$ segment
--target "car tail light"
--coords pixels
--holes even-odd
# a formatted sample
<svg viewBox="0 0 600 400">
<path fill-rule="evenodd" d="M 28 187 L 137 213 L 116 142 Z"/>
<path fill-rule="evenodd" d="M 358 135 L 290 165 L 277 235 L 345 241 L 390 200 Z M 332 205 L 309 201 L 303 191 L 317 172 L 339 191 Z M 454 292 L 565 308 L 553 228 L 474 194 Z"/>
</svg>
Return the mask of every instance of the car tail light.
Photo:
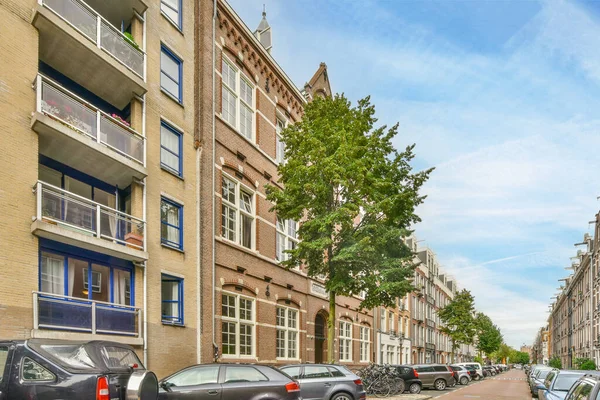
<svg viewBox="0 0 600 400">
<path fill-rule="evenodd" d="M 414 374 L 415 378 L 419 378 L 419 375 L 416 369 L 413 369 Z"/>
<path fill-rule="evenodd" d="M 97 379 L 97 381 L 96 400 L 110 400 L 109 386 L 108 382 L 108 378 L 106 376 L 102 376 Z"/>
<path fill-rule="evenodd" d="M 290 382 L 285 385 L 286 390 L 288 393 L 292 392 L 296 392 L 300 391 L 300 387 L 298 383 L 296 382 Z"/>
<path fill-rule="evenodd" d="M 353 381 L 355 384 L 359 386 L 363 384 L 361 379 L 357 379 Z"/>
</svg>

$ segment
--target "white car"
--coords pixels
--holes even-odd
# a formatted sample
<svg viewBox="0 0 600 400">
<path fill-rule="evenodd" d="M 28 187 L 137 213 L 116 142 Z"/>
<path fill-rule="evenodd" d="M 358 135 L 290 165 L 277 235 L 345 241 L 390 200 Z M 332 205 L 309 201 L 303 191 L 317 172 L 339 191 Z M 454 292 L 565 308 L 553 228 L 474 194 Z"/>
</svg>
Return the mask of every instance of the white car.
<svg viewBox="0 0 600 400">
<path fill-rule="evenodd" d="M 484 377 L 483 372 L 483 370 L 481 364 L 476 362 L 466 362 L 462 363 L 455 363 L 455 365 L 462 366 L 469 366 L 475 368 L 477 372 L 480 376 L 482 378 Z"/>
</svg>

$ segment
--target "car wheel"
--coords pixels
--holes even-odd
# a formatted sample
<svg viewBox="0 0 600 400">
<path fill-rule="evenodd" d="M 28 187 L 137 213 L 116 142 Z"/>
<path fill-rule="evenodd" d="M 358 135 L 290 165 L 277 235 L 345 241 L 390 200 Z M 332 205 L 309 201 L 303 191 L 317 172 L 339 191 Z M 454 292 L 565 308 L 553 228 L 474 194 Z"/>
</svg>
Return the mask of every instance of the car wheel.
<svg viewBox="0 0 600 400">
<path fill-rule="evenodd" d="M 409 387 L 409 392 L 412 394 L 419 394 L 421 391 L 421 385 L 417 383 L 412 383 Z"/>
<path fill-rule="evenodd" d="M 469 381 L 469 379 L 465 376 L 464 376 L 460 378 L 460 384 L 463 385 L 467 385 Z"/>
<path fill-rule="evenodd" d="M 441 391 L 445 389 L 447 385 L 445 380 L 443 379 L 439 379 L 434 382 L 434 386 L 436 390 Z"/>
<path fill-rule="evenodd" d="M 353 400 L 351 396 L 346 393 L 337 393 L 330 399 L 333 400 Z"/>
</svg>

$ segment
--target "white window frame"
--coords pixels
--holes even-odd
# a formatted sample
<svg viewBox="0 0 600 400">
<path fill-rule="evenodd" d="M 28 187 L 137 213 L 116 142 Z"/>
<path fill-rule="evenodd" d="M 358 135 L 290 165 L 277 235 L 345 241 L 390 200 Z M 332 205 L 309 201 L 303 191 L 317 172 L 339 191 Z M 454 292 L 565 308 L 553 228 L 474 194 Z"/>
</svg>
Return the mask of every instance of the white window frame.
<svg viewBox="0 0 600 400">
<path fill-rule="evenodd" d="M 394 319 L 394 314 L 392 311 L 388 311 L 388 324 L 389 328 L 388 330 L 389 332 L 393 331 L 397 333 L 395 328 L 394 323 L 395 317 Z"/>
<path fill-rule="evenodd" d="M 298 224 L 296 221 L 289 219 L 285 220 L 281 218 L 277 217 L 276 226 L 276 260 L 280 262 L 288 260 L 290 257 L 290 255 L 284 251 L 292 249 L 292 242 L 297 246 L 299 241 L 297 234 L 298 230 Z M 295 225 L 295 236 L 291 234 L 290 228 Z M 299 265 L 293 268 L 299 271 Z M 281 247 L 283 244 L 283 250 Z"/>
<path fill-rule="evenodd" d="M 386 352 L 386 359 L 385 363 L 389 364 L 393 364 L 394 362 L 395 346 L 391 345 L 387 345 Z"/>
<path fill-rule="evenodd" d="M 300 309 L 278 305 L 276 308 L 276 359 L 281 360 L 299 360 L 299 344 L 300 334 L 299 330 L 300 320 Z M 277 341 L 279 332 L 283 332 L 285 336 L 284 337 L 283 357 L 279 355 L 280 348 Z M 296 334 L 295 345 L 292 349 L 290 345 L 290 334 Z M 284 325 L 279 325 L 279 312 L 281 309 L 284 313 L 283 319 Z M 290 326 L 291 319 L 290 317 L 291 313 L 295 313 L 296 316 L 295 321 L 295 327 Z M 295 351 L 295 356 L 290 356 L 290 351 Z"/>
<path fill-rule="evenodd" d="M 344 320 L 340 320 L 339 323 L 339 360 L 342 361 L 348 362 L 353 360 L 352 355 L 352 323 L 348 321 Z M 346 354 L 345 348 L 347 344 L 348 351 Z"/>
<path fill-rule="evenodd" d="M 222 83 L 221 100 L 222 106 L 221 111 L 221 115 L 225 121 L 235 128 L 238 133 L 253 143 L 255 143 L 256 99 L 255 86 L 250 78 L 246 77 L 244 73 L 228 58 L 223 53 L 221 69 Z M 231 121 L 224 115 L 223 110 L 224 98 L 223 93 L 226 89 L 234 98 L 236 110 L 235 111 L 235 121 Z M 249 137 L 246 133 L 242 132 L 241 127 L 242 111 L 242 107 L 247 107 L 250 111 L 251 117 Z M 235 88 L 232 88 L 226 81 L 224 77 L 224 68 L 225 63 L 232 70 L 235 75 Z M 243 81 L 249 88 L 251 95 L 252 95 L 251 104 L 242 98 L 241 87 Z"/>
<path fill-rule="evenodd" d="M 235 354 L 222 354 L 222 358 L 255 358 L 256 350 L 256 301 L 254 298 L 226 291 L 222 291 L 222 296 L 230 296 L 235 298 L 235 317 L 224 316 L 221 308 L 221 318 L 222 322 L 234 323 L 235 327 Z M 249 325 L 251 329 L 251 354 L 247 355 L 240 354 L 240 325 Z M 241 319 L 240 316 L 240 299 L 243 299 L 251 303 L 251 308 L 252 316 L 251 320 Z M 221 343 L 221 352 L 223 348 L 223 343 Z"/>
<path fill-rule="evenodd" d="M 233 239 L 230 238 L 228 234 L 230 230 L 225 231 L 226 227 L 222 223 L 221 230 L 221 237 L 226 240 L 233 242 L 245 248 L 252 250 L 254 250 L 255 246 L 256 232 L 255 233 L 256 219 L 256 193 L 248 187 L 240 182 L 225 174 L 222 174 L 221 187 L 221 194 L 223 194 L 223 182 L 226 180 L 234 184 L 234 189 L 235 203 L 233 203 L 224 197 L 222 195 L 221 218 L 221 222 L 223 222 L 223 217 L 224 207 L 235 210 L 235 219 L 234 224 Z M 251 240 L 250 247 L 245 246 L 242 241 L 242 216 L 246 216 L 251 218 Z M 250 196 L 250 202 L 251 213 L 241 209 L 240 203 L 243 193 Z"/>
<path fill-rule="evenodd" d="M 276 152 L 275 161 L 279 164 L 286 162 L 284 156 L 285 151 L 285 147 L 281 140 L 282 136 L 281 137 L 280 130 L 286 129 L 288 122 L 286 118 L 277 113 L 276 120 Z"/>
<path fill-rule="evenodd" d="M 387 311 L 383 308 L 381 308 L 380 311 L 380 331 L 383 332 L 387 332 L 386 327 Z"/>
<path fill-rule="evenodd" d="M 359 326 L 359 351 L 360 357 L 359 362 L 370 362 L 370 344 L 371 346 L 370 337 L 370 328 L 367 326 Z"/>
</svg>

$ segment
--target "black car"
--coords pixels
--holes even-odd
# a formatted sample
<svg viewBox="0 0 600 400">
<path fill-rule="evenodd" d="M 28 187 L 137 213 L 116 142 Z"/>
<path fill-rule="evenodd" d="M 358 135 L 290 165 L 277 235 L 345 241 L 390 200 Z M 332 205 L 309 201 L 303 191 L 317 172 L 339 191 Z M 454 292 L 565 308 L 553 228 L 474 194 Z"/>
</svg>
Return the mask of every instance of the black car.
<svg viewBox="0 0 600 400">
<path fill-rule="evenodd" d="M 487 373 L 487 376 L 495 376 L 497 373 L 495 369 L 491 366 L 482 366 L 484 375 Z"/>
<path fill-rule="evenodd" d="M 422 382 L 419 378 L 418 372 L 414 368 L 410 366 L 400 365 L 392 365 L 396 369 L 398 373 L 405 383 L 405 387 L 407 391 L 413 394 L 417 394 L 421 392 L 422 386 Z"/>
<path fill-rule="evenodd" d="M 483 378 L 473 366 L 468 365 L 464 365 L 464 368 L 466 368 L 472 380 L 477 381 Z"/>
<path fill-rule="evenodd" d="M 282 400 L 300 400 L 300 385 L 287 374 L 270 366 L 250 364 L 201 364 L 185 368 L 159 381 L 159 400 L 186 400 L 190 399 L 207 400 L 217 399 L 224 400 L 252 400 L 259 399 Z"/>
<path fill-rule="evenodd" d="M 31 399 L 44 400 L 67 399 L 125 400 L 133 396 L 142 400 L 156 400 L 158 395 L 158 386 L 156 376 L 152 372 L 145 369 L 131 346 L 109 341 L 92 341 L 88 342 L 42 339 L 30 339 L 28 340 L 0 341 L 0 400 L 17 399 Z"/>
</svg>

